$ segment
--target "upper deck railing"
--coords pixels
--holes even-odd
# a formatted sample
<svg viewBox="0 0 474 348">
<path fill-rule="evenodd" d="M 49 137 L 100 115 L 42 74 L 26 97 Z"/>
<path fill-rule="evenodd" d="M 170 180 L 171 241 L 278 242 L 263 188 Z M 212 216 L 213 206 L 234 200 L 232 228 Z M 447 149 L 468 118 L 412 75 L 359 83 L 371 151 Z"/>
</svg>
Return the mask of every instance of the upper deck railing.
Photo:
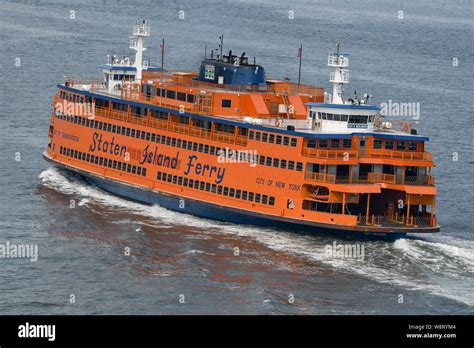
<svg viewBox="0 0 474 348">
<path fill-rule="evenodd" d="M 339 184 L 369 184 L 384 183 L 396 185 L 407 185 L 430 186 L 435 186 L 435 181 L 434 177 L 430 175 L 426 175 L 398 177 L 394 175 L 377 172 L 370 172 L 366 174 L 362 174 L 356 177 L 348 175 L 338 175 L 313 172 L 308 171 L 305 175 L 306 180 L 328 183 Z"/>
<path fill-rule="evenodd" d="M 374 149 L 367 152 L 365 157 L 375 158 L 388 159 L 402 160 L 413 161 L 433 161 L 432 153 L 428 152 L 413 152 L 403 151 L 381 150 Z"/>
</svg>

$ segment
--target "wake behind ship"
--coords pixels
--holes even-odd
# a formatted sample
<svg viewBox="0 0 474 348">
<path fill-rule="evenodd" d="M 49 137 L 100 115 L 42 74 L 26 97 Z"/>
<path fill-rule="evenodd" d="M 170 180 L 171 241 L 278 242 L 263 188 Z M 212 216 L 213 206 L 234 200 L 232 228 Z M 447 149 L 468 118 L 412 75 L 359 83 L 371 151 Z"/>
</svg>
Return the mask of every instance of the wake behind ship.
<svg viewBox="0 0 474 348">
<path fill-rule="evenodd" d="M 432 154 L 424 150 L 427 137 L 419 136 L 409 122 L 398 124 L 381 120 L 380 106 L 368 104 L 368 97 L 345 99 L 342 94 L 343 86 L 349 82 L 349 56 L 339 52 L 339 46 L 329 54 L 330 80 L 334 87 L 332 95 L 325 93 L 322 87 L 295 84 L 286 80 L 266 79 L 265 68 L 243 55 L 222 54 L 223 41 L 220 54 L 205 56 L 198 71 L 170 71 L 152 67 L 143 58 L 146 37 L 150 36 L 150 26 L 144 21 L 134 26 L 129 48 L 136 50 L 135 61 L 109 56 L 107 64 L 102 65 L 103 79 L 86 81 L 70 79 L 57 87 L 49 132 L 50 142 L 44 154 L 45 159 L 63 168 L 78 173 L 102 189 L 127 198 L 202 217 L 240 223 L 287 227 L 308 232 L 329 232 L 340 235 L 397 237 L 410 233 L 427 233 L 439 231 L 434 212 L 436 189 L 431 170 L 434 166 Z"/>
</svg>

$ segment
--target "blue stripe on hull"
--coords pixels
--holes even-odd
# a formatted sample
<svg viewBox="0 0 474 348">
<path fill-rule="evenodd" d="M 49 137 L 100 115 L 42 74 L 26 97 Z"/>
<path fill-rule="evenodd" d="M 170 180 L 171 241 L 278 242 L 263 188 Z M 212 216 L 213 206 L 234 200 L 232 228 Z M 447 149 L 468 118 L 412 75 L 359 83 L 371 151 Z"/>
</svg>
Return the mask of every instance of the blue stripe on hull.
<svg viewBox="0 0 474 348">
<path fill-rule="evenodd" d="M 263 226 L 269 228 L 283 229 L 287 231 L 295 231 L 307 234 L 322 234 L 340 237 L 392 240 L 406 236 L 404 233 L 391 233 L 386 235 L 380 234 L 373 234 L 325 228 L 301 224 L 282 221 L 278 221 L 267 218 L 255 216 L 247 214 L 243 211 L 227 210 L 217 205 L 172 196 L 153 191 L 153 192 L 93 176 L 81 173 L 81 176 L 94 185 L 108 192 L 131 200 L 151 205 L 155 204 L 170 210 L 185 213 L 204 218 L 240 224 Z M 184 207 L 180 209 L 180 199 L 184 200 Z"/>
</svg>

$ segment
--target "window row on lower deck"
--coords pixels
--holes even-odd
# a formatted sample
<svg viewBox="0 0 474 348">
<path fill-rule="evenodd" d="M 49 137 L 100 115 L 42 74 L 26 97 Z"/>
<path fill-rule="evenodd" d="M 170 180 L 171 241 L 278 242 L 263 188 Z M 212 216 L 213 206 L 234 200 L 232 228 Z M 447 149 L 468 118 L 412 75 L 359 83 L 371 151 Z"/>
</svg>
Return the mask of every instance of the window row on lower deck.
<svg viewBox="0 0 474 348">
<path fill-rule="evenodd" d="M 249 201 L 251 202 L 273 206 L 275 205 L 275 197 L 247 191 L 209 183 L 208 182 L 191 179 L 184 177 L 158 171 L 157 178 L 160 181 L 171 183 L 181 186 L 203 191 L 210 192 L 229 197 Z"/>
<path fill-rule="evenodd" d="M 85 117 L 56 113 L 56 117 L 62 120 L 90 128 L 96 129 L 115 134 L 121 135 L 165 145 L 189 150 L 190 151 L 219 156 L 225 156 L 229 149 L 180 139 L 163 135 L 147 132 L 132 128 L 116 125 L 109 123 L 95 120 L 91 120 Z M 285 159 L 275 158 L 261 155 L 257 155 L 253 160 L 258 164 L 276 168 L 292 170 L 302 171 L 303 167 L 303 163 Z M 243 152 L 245 151 L 231 150 L 235 152 Z"/>
<path fill-rule="evenodd" d="M 122 171 L 125 172 L 142 176 L 146 176 L 146 168 L 144 167 L 133 165 L 119 161 L 106 158 L 99 156 L 93 155 L 73 149 L 61 146 L 60 147 L 60 154 L 69 157 L 101 166 Z"/>
</svg>

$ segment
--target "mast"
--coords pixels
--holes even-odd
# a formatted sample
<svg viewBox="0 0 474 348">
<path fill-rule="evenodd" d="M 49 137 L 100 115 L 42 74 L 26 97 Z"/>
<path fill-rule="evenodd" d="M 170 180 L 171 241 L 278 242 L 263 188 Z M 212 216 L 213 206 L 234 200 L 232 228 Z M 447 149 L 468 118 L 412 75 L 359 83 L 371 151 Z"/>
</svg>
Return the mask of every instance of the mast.
<svg viewBox="0 0 474 348">
<path fill-rule="evenodd" d="M 135 59 L 133 66 L 136 68 L 137 72 L 136 76 L 136 80 L 140 81 L 142 77 L 143 63 L 143 52 L 146 50 L 144 38 L 150 36 L 150 27 L 147 21 L 143 20 L 135 25 L 133 28 L 133 34 L 130 38 L 130 48 L 136 51 Z"/>
<path fill-rule="evenodd" d="M 335 69 L 330 73 L 330 77 L 329 81 L 334 84 L 333 85 L 332 104 L 344 104 L 342 96 L 344 84 L 349 83 L 349 69 L 345 69 L 349 66 L 349 58 L 348 54 L 344 54 L 340 53 L 340 44 L 341 43 L 337 42 L 335 51 L 329 53 L 328 60 L 328 66 Z"/>
</svg>

